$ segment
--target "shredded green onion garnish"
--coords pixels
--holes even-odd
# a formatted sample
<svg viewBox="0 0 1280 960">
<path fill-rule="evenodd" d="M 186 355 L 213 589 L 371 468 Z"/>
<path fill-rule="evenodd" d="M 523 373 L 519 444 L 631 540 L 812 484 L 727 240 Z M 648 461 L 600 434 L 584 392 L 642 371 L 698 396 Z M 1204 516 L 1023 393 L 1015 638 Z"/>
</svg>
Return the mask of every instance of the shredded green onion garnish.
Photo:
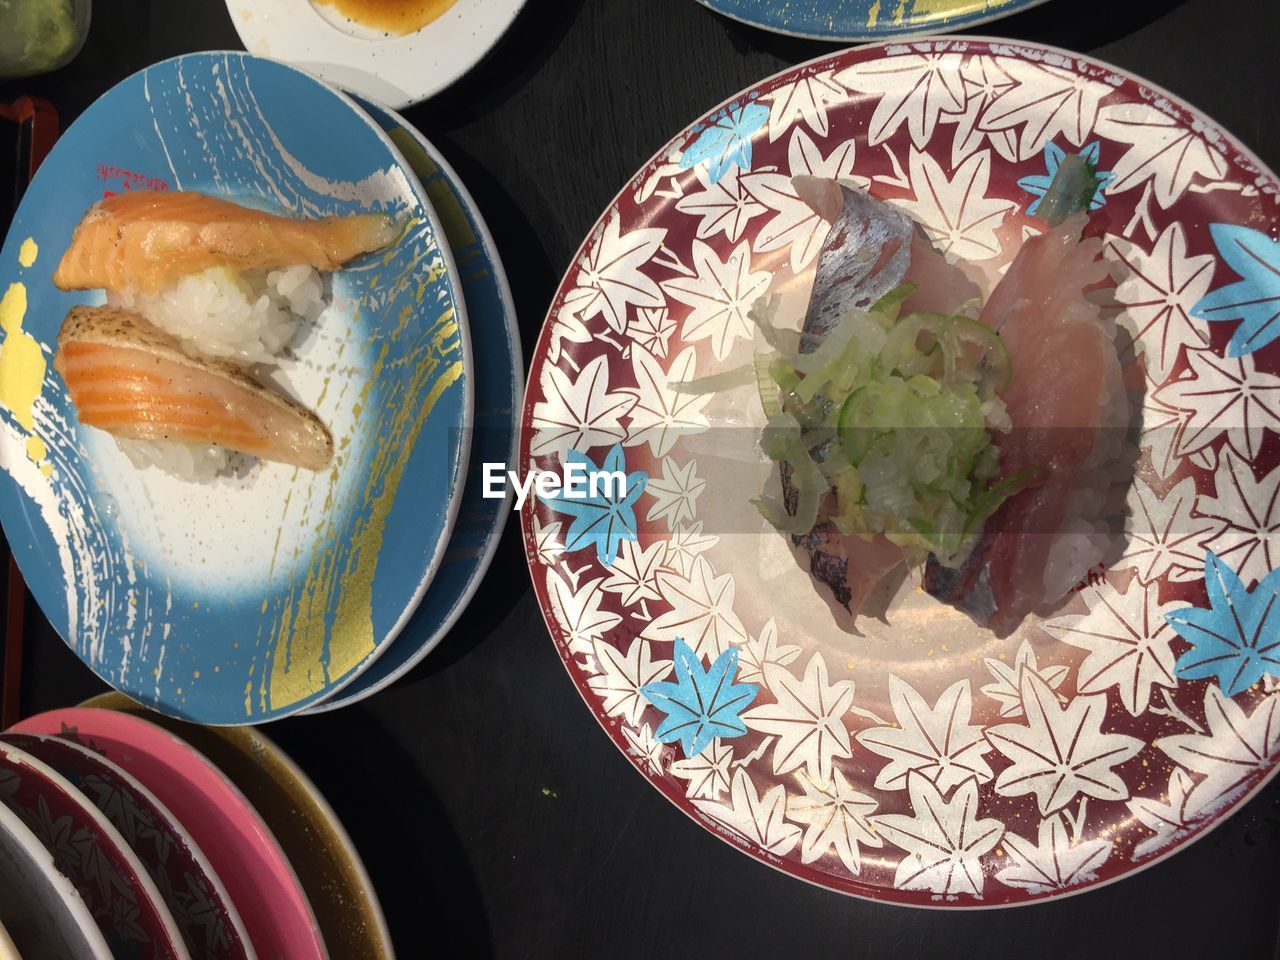
<svg viewBox="0 0 1280 960">
<path fill-rule="evenodd" d="M 963 562 L 989 516 L 1009 497 L 1033 481 L 1027 476 L 998 479 L 998 453 L 991 434 L 1008 429 L 1008 418 L 999 395 L 1012 376 L 1004 345 L 993 331 L 969 317 L 921 313 L 898 316 L 915 287 L 905 283 L 867 310 L 850 310 L 811 352 L 799 352 L 799 336 L 774 325 L 778 300 L 758 302 L 749 315 L 773 350 L 757 354 L 750 366 L 719 376 L 738 385 L 746 369 L 757 386 L 768 421 L 760 437 L 760 448 L 774 461 L 787 464 L 794 510 L 766 497 L 754 502 L 763 515 L 782 532 L 806 534 L 824 515 L 844 534 L 882 534 L 907 549 L 931 553 L 953 567 Z"/>
</svg>

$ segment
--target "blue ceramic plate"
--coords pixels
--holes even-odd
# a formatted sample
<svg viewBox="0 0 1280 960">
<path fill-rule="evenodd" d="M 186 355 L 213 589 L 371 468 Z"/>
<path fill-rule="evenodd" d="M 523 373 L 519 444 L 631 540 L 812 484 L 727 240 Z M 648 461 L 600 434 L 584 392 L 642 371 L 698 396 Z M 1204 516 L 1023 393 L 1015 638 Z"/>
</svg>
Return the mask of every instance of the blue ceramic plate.
<svg viewBox="0 0 1280 960">
<path fill-rule="evenodd" d="M 704 5 L 736 20 L 781 34 L 825 40 L 860 41 L 919 33 L 947 32 L 989 22 L 1040 4 L 1046 0 L 700 0 Z"/>
<path fill-rule="evenodd" d="M 510 511 L 511 497 L 496 499 L 483 497 L 483 463 L 514 463 L 519 404 L 523 391 L 523 360 L 515 311 L 505 273 L 494 242 L 475 204 L 456 174 L 434 147 L 399 114 L 357 97 L 357 101 L 387 132 L 421 180 L 440 219 L 457 266 L 473 337 L 475 414 L 470 466 L 459 517 L 438 575 L 394 646 L 351 685 L 311 710 L 318 712 L 348 705 L 383 689 L 413 668 L 439 643 L 471 601 L 494 555 Z"/>
<path fill-rule="evenodd" d="M 0 367 L 0 519 L 34 596 L 67 643 L 104 681 L 164 713 L 213 724 L 257 722 L 296 713 L 343 686 L 385 649 L 410 616 L 441 560 L 459 507 L 470 432 L 469 341 L 452 258 L 423 189 L 389 139 L 346 97 L 291 67 L 241 53 L 180 56 L 132 76 L 101 97 L 64 135 L 29 188 L 0 255 L 0 291 L 6 289 Z M 102 301 L 102 292 L 74 295 L 56 290 L 50 278 L 84 210 L 107 193 L 139 188 L 202 190 L 308 217 L 381 210 L 405 221 L 406 233 L 390 250 L 355 261 L 332 275 L 333 307 L 294 340 L 272 379 L 321 416 L 335 436 L 335 464 L 319 474 L 264 462 L 205 486 L 134 468 L 107 434 L 81 425 L 51 362 L 57 331 L 69 306 Z"/>
</svg>

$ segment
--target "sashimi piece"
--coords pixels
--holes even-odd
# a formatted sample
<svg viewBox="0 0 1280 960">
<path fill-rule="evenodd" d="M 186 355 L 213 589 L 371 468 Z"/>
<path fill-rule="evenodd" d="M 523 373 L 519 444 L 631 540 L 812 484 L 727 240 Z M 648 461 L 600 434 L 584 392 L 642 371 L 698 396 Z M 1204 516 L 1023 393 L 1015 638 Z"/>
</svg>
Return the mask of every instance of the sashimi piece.
<svg viewBox="0 0 1280 960">
<path fill-rule="evenodd" d="M 116 308 L 76 306 L 68 314 L 60 331 L 53 365 L 65 381 L 81 422 L 124 438 L 215 444 L 254 456 L 316 470 L 327 468 L 333 457 L 333 441 L 326 427 L 309 411 L 227 363 L 192 358 L 181 350 L 176 341 L 133 313 Z"/>
<path fill-rule="evenodd" d="M 848 309 L 866 308 L 897 287 L 908 270 L 913 227 L 908 216 L 833 180 L 800 176 L 793 181 L 799 196 L 832 225 L 821 251 L 803 329 L 802 352 L 815 349 Z M 835 493 L 827 493 L 816 526 L 806 534 L 791 537 L 795 547 L 807 556 L 811 575 L 830 590 L 836 602 L 856 617 L 876 585 L 906 562 L 902 549 L 881 534 L 869 539 L 841 533 L 829 517 L 835 509 Z M 781 469 L 786 509 L 795 512 L 797 496 L 787 464 Z"/>
<path fill-rule="evenodd" d="M 915 224 L 910 245 L 910 263 L 903 280 L 915 285 L 917 289 L 902 303 L 901 314 L 905 316 L 915 312 L 924 312 L 954 315 L 963 313 L 981 303 L 982 291 L 959 267 L 948 262 L 942 253 L 933 247 L 922 227 Z"/>
<path fill-rule="evenodd" d="M 980 299 L 980 289 L 933 248 L 920 225 L 899 210 L 834 180 L 799 176 L 792 181 L 799 197 L 832 226 L 821 250 L 803 330 L 802 351 L 813 351 L 849 309 L 866 309 L 906 281 L 917 287 L 904 303 L 903 312 L 924 311 L 952 314 Z M 808 557 L 811 575 L 830 590 L 837 603 L 855 616 L 878 585 L 907 562 L 903 549 L 881 533 L 871 537 L 842 534 L 829 517 L 835 510 L 835 494 L 826 495 L 816 526 L 807 534 L 793 537 L 794 545 Z M 788 468 L 782 471 L 786 506 L 794 512 L 797 498 Z"/>
<path fill-rule="evenodd" d="M 997 438 L 1002 477 L 1033 472 L 1037 483 L 1008 499 L 986 523 L 982 538 L 962 568 L 953 571 L 932 560 L 926 568 L 925 587 L 929 593 L 964 610 L 999 636 L 1007 635 L 1029 612 L 1060 599 L 1107 553 L 1110 537 L 1101 522 L 1112 479 L 1107 468 L 1117 455 L 1127 421 L 1127 405 L 1113 331 L 1083 292 L 1107 276 L 1099 239 L 1079 240 L 1086 218 L 1080 213 L 1041 236 L 1029 238 L 986 304 L 980 320 L 1000 334 L 1012 362 L 1013 378 L 1002 395 L 1013 430 Z"/>
<path fill-rule="evenodd" d="M 905 281 L 917 287 L 901 306 L 903 316 L 916 311 L 955 314 L 982 298 L 979 287 L 932 246 L 922 226 L 900 211 L 832 179 L 803 176 L 792 178 L 798 196 L 821 218 L 833 224 L 821 251 L 804 332 L 826 334 L 846 310 L 867 307 Z"/>
<path fill-rule="evenodd" d="M 399 233 L 391 218 L 373 213 L 318 219 L 291 219 L 197 192 L 127 191 L 96 203 L 79 223 L 52 279 L 63 290 L 99 288 L 157 293 L 170 280 L 210 268 L 271 269 L 304 263 L 318 270 L 333 270 L 357 256 L 386 247 Z"/>
</svg>

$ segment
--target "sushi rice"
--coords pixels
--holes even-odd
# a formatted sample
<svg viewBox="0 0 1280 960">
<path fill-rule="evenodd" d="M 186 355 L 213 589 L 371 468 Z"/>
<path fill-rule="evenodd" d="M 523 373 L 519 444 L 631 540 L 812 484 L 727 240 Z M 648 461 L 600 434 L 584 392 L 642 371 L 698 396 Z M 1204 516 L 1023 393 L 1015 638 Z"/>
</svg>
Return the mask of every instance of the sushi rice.
<svg viewBox="0 0 1280 960">
<path fill-rule="evenodd" d="M 314 323 L 329 305 L 322 275 L 310 266 L 303 264 L 272 270 L 237 271 L 220 266 L 177 278 L 154 295 L 132 291 L 108 292 L 107 304 L 135 311 L 158 328 L 176 338 L 184 351 L 194 357 L 218 359 L 244 367 L 275 364 L 303 322 Z M 143 440 L 115 437 L 118 446 L 138 469 L 154 466 L 183 480 L 208 483 L 243 460 L 242 456 L 216 444 L 193 444 L 176 441 Z"/>
<path fill-rule="evenodd" d="M 324 284 L 318 272 L 305 264 L 269 271 L 255 270 L 242 273 L 220 266 L 177 279 L 153 295 L 129 291 L 108 293 L 107 304 L 135 311 L 162 330 L 177 338 L 185 351 L 193 356 L 221 359 L 244 366 L 273 363 L 294 336 L 301 320 L 314 322 L 325 307 Z"/>
</svg>

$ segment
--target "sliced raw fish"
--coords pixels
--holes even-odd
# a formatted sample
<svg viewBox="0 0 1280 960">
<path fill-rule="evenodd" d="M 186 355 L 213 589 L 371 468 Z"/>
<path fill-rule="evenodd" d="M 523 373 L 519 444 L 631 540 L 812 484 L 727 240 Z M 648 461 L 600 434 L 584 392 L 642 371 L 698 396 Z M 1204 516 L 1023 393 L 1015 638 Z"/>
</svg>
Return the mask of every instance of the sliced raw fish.
<svg viewBox="0 0 1280 960">
<path fill-rule="evenodd" d="M 358 256 L 387 246 L 399 233 L 391 218 L 375 213 L 316 219 L 296 219 L 279 216 L 198 192 L 128 191 L 103 200 L 91 207 L 77 227 L 52 279 L 61 290 L 86 289 L 131 290 L 154 294 L 173 279 L 217 266 L 239 269 L 270 269 L 305 264 L 322 271 L 333 270 Z"/>
<path fill-rule="evenodd" d="M 254 380 L 238 368 L 222 362 L 194 358 L 183 352 L 175 341 L 136 314 L 116 308 L 76 306 L 68 314 L 60 331 L 54 366 L 65 382 L 81 422 L 124 438 L 213 444 L 266 459 L 319 471 L 332 461 L 333 443 L 329 432 L 315 415 L 281 393 Z"/>
</svg>

